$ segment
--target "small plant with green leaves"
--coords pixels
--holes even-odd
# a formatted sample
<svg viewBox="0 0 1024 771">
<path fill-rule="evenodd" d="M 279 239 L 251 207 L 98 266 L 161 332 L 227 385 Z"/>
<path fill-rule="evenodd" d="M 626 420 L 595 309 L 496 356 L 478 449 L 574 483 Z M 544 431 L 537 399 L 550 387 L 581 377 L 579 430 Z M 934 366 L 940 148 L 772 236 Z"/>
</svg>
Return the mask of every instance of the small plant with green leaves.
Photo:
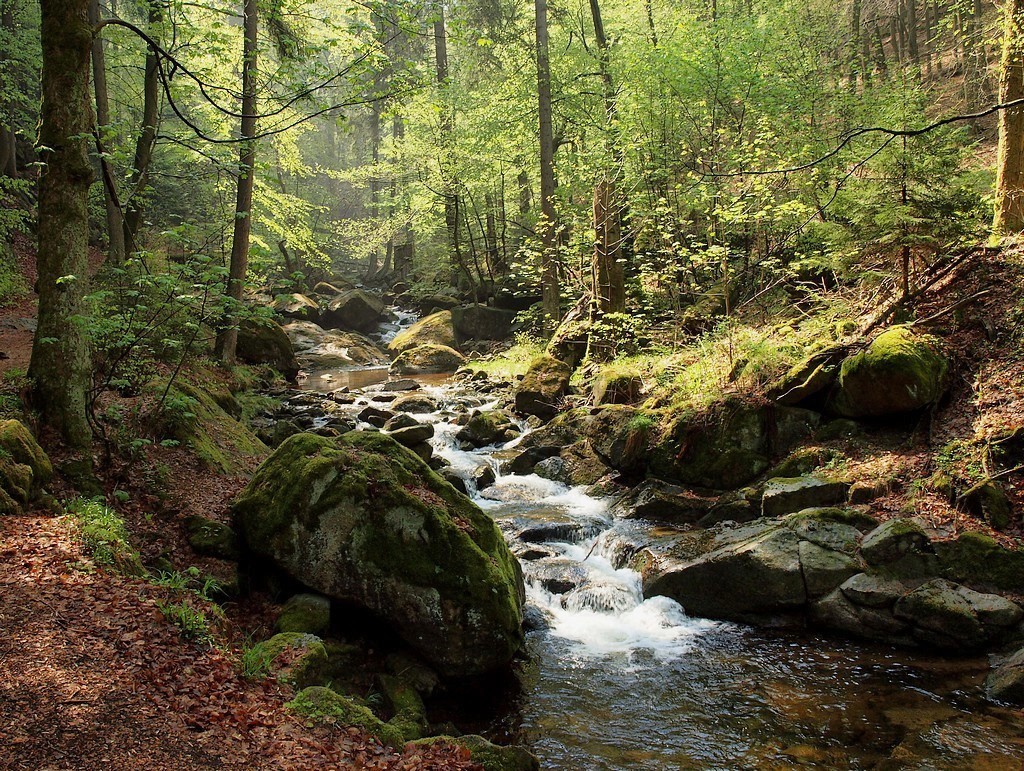
<svg viewBox="0 0 1024 771">
<path fill-rule="evenodd" d="M 187 601 L 171 602 L 158 601 L 157 606 L 167 620 L 178 627 L 183 639 L 203 643 L 212 643 L 214 638 L 211 631 L 209 622 L 204 611 L 194 607 Z"/>
<path fill-rule="evenodd" d="M 98 565 L 109 567 L 130 575 L 141 575 L 143 571 L 139 554 L 131 545 L 127 529 L 121 517 L 101 499 L 76 499 L 67 505 L 67 512 L 78 524 L 81 539 L 93 562 Z"/>
<path fill-rule="evenodd" d="M 225 615 L 212 598 L 223 590 L 220 584 L 215 578 L 204 576 L 197 567 L 191 566 L 184 571 L 160 571 L 148 577 L 150 584 L 164 591 L 164 598 L 157 601 L 157 605 L 166 619 L 178 627 L 184 639 L 197 642 L 213 644 L 215 639 L 211 629 L 211 616 L 216 622 L 224 621 Z"/>
<path fill-rule="evenodd" d="M 258 679 L 268 675 L 274 656 L 274 652 L 264 645 L 260 645 L 247 640 L 243 648 L 239 664 L 240 674 L 247 679 Z"/>
</svg>

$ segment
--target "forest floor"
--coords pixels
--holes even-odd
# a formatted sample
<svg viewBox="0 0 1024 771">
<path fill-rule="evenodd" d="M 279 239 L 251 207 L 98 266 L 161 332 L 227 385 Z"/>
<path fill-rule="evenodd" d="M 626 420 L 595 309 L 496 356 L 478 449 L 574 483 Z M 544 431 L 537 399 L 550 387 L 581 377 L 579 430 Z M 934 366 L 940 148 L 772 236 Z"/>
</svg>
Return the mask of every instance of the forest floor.
<svg viewBox="0 0 1024 771">
<path fill-rule="evenodd" d="M 240 672 L 240 654 L 249 636 L 269 627 L 271 616 L 257 601 L 227 608 L 210 641 L 188 641 L 160 610 L 160 603 L 175 599 L 173 589 L 96 566 L 83 546 L 74 519 L 43 509 L 0 519 L 0 769 L 254 769 L 472 769 L 467 750 L 450 745 L 395 750 L 384 746 L 357 728 L 305 724 L 282 707 L 295 692 L 271 678 L 244 678 Z M 194 513 L 217 519 L 228 517 L 227 505 L 245 478 L 209 472 L 183 449 L 161 449 L 166 486 L 159 498 L 147 493 L 146 477 L 128 462 L 118 461 L 105 477 L 106 488 L 131 491 L 123 514 L 145 558 L 163 552 L 178 557 L 186 553 L 183 519 Z M 0 309 L 0 374 L 26 371 L 31 350 L 35 295 Z M 15 252 L 30 287 L 34 281 L 34 253 L 30 240 L 18 236 Z M 218 566 L 192 554 L 188 563 L 215 575 Z M 233 621 L 245 615 L 245 627 Z M 56 488 L 58 497 L 72 492 Z"/>
</svg>

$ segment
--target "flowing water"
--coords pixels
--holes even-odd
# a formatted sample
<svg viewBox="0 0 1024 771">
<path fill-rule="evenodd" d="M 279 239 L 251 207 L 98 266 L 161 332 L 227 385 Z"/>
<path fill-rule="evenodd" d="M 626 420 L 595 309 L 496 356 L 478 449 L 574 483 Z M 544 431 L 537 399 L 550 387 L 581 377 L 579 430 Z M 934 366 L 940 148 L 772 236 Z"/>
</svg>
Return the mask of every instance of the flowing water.
<svg viewBox="0 0 1024 771">
<path fill-rule="evenodd" d="M 527 583 L 530 661 L 517 696 L 490 713 L 467 716 L 464 728 L 527 744 L 541 759 L 543 768 L 564 770 L 788 768 L 1024 769 L 1024 715 L 985 704 L 980 689 L 989 665 L 985 659 L 956 660 L 792 632 L 776 632 L 688 617 L 678 604 L 664 597 L 643 598 L 639 575 L 623 565 L 625 533 L 641 524 L 614 519 L 608 500 L 537 476 L 502 474 L 502 462 L 513 455 L 516 442 L 469 452 L 457 446 L 455 416 L 469 406 L 491 407 L 484 399 L 435 382 L 423 389 L 440 404 L 437 413 L 415 417 L 435 424 L 434 448 L 466 482 L 470 497 L 494 518 L 521 559 Z M 478 491 L 473 481 L 483 464 L 496 470 L 496 483 Z"/>
</svg>

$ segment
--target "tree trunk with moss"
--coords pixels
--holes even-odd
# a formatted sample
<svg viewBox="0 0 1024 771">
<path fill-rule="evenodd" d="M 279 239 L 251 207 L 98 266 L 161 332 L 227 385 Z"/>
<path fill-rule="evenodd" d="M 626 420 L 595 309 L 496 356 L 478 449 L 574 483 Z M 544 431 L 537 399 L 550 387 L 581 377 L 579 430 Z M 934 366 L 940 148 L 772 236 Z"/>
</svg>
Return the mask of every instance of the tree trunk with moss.
<svg viewBox="0 0 1024 771">
<path fill-rule="evenodd" d="M 996 233 L 1015 233 L 1024 230 L 1024 106 L 1000 110 L 998 125 L 998 145 L 995 211 L 993 228 Z M 1024 0 L 1009 0 L 1005 8 L 1003 50 L 1000 68 L 999 89 L 999 102 L 1004 103 L 1024 99 Z"/>
<path fill-rule="evenodd" d="M 38 226 L 38 320 L 29 372 L 33 389 L 33 400 L 43 424 L 57 431 L 72 449 L 86 453 L 92 440 L 86 413 L 86 397 L 91 371 L 88 343 L 82 325 L 88 280 L 87 250 L 89 227 L 87 197 L 93 173 L 86 146 L 94 124 L 90 101 L 90 66 L 93 34 L 88 15 L 89 0 L 41 0 L 42 73 L 41 78 L 42 103 L 39 142 L 44 165 L 39 185 Z"/>
</svg>

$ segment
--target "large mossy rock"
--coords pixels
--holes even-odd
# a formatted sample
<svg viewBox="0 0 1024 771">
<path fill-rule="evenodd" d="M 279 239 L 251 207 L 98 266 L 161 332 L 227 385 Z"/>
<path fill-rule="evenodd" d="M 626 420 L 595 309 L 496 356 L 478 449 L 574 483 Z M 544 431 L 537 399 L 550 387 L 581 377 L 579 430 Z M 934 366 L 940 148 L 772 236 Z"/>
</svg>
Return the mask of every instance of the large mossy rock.
<svg viewBox="0 0 1024 771">
<path fill-rule="evenodd" d="M 19 421 L 11 419 L 0 422 L 0 514 L 19 513 L 25 505 L 37 499 L 53 476 L 52 464 L 29 430 Z"/>
<path fill-rule="evenodd" d="M 523 379 L 516 387 L 514 395 L 515 410 L 520 414 L 536 416 L 548 421 L 559 413 L 558 403 L 568 391 L 571 372 L 569 365 L 549 355 L 543 355 L 534 360 L 530 365 Z"/>
<path fill-rule="evenodd" d="M 458 431 L 456 439 L 474 448 L 479 448 L 511 440 L 520 434 L 518 428 L 509 415 L 501 410 L 487 410 L 475 412 L 472 414 L 467 424 Z"/>
<path fill-rule="evenodd" d="M 404 350 L 391 365 L 391 372 L 403 375 L 448 373 L 454 372 L 465 363 L 465 357 L 458 351 L 448 346 L 432 344 L 423 344 Z"/>
<path fill-rule="evenodd" d="M 244 423 L 226 411 L 225 407 L 236 413 L 237 404 L 227 391 L 209 390 L 178 379 L 167 390 L 166 381 L 156 381 L 149 389 L 158 398 L 166 394 L 160 415 L 159 430 L 163 439 L 173 439 L 189 447 L 201 461 L 210 467 L 230 474 L 242 471 L 255 461 L 266 456 L 269 450 Z"/>
<path fill-rule="evenodd" d="M 452 307 L 451 318 L 455 333 L 459 340 L 505 340 L 511 337 L 516 314 L 514 311 L 478 305 Z"/>
<path fill-rule="evenodd" d="M 433 666 L 449 676 L 474 675 L 505 666 L 521 644 L 522 573 L 493 520 L 431 470 L 421 459 L 386 435 L 353 431 L 333 440 L 305 433 L 287 439 L 258 471 L 234 505 L 239 529 L 252 552 L 269 560 L 299 582 L 327 596 L 367 608 L 385 621 Z"/>
<path fill-rule="evenodd" d="M 819 414 L 801 408 L 753 404 L 731 399 L 702 414 L 683 414 L 673 421 L 651 454 L 651 474 L 670 481 L 716 489 L 735 489 L 748 483 L 769 468 L 772 454 L 788 452 L 808 436 L 821 420 Z"/>
<path fill-rule="evenodd" d="M 320 317 L 320 325 L 327 329 L 338 328 L 361 332 L 367 332 L 375 328 L 382 318 L 385 303 L 381 297 L 361 289 L 352 289 L 336 297 L 329 302 Z"/>
<path fill-rule="evenodd" d="M 452 313 L 448 311 L 441 311 L 425 317 L 397 335 L 388 345 L 389 352 L 396 355 L 411 348 L 425 344 L 439 345 L 451 348 L 456 348 L 456 341 L 452 323 Z"/>
<path fill-rule="evenodd" d="M 592 389 L 593 399 L 593 405 L 598 406 L 612 404 L 634 404 L 640 400 L 643 389 L 643 381 L 639 374 L 635 372 L 619 370 L 607 370 L 599 373 L 595 376 Z"/>
<path fill-rule="evenodd" d="M 935 338 L 917 334 L 905 327 L 895 327 L 878 336 L 866 350 L 844 360 L 841 366 L 838 381 L 828 403 L 830 410 L 839 415 L 852 418 L 890 415 L 916 410 L 934 403 L 943 395 L 948 367 L 948 361 Z"/>
<path fill-rule="evenodd" d="M 364 730 L 384 744 L 399 748 L 405 743 L 406 739 L 397 727 L 384 723 L 366 707 L 357 703 L 351 698 L 337 693 L 329 688 L 320 686 L 311 686 L 300 691 L 293 700 L 285 704 L 286 709 L 311 723 L 326 723 L 345 727 L 354 726 Z"/>
<path fill-rule="evenodd" d="M 597 454 L 605 464 L 629 476 L 638 476 L 646 469 L 649 459 L 651 440 L 657 430 L 657 420 L 650 414 L 625 405 L 607 405 L 587 415 L 584 433 Z"/>
<path fill-rule="evenodd" d="M 478 735 L 468 734 L 457 737 L 445 736 L 430 737 L 412 742 L 414 745 L 428 747 L 438 742 L 452 744 L 464 747 L 469 750 L 472 762 L 479 765 L 486 771 L 540 771 L 540 760 L 522 746 L 503 746 L 497 745 Z"/>
<path fill-rule="evenodd" d="M 328 662 L 328 656 L 322 640 L 313 634 L 294 632 L 282 632 L 265 641 L 256 644 L 247 654 L 247 658 L 266 667 L 269 672 L 279 680 L 299 688 L 319 684 L 325 672 Z"/>
<path fill-rule="evenodd" d="M 249 364 L 265 364 L 280 372 L 287 380 L 295 381 L 300 368 L 292 342 L 281 326 L 272 320 L 260 318 L 252 318 L 244 321 L 239 328 L 237 343 L 237 355 L 240 360 Z"/>
</svg>

